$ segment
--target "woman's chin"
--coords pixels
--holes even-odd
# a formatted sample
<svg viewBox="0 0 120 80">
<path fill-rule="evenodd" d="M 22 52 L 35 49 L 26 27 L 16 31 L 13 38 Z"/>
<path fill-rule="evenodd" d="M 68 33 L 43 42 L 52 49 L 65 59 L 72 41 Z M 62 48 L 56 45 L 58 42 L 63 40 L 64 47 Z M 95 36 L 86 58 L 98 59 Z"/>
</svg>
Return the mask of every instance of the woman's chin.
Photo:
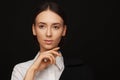
<svg viewBox="0 0 120 80">
<path fill-rule="evenodd" d="M 46 50 L 50 50 L 56 47 L 57 46 L 47 45 L 43 48 Z"/>
</svg>

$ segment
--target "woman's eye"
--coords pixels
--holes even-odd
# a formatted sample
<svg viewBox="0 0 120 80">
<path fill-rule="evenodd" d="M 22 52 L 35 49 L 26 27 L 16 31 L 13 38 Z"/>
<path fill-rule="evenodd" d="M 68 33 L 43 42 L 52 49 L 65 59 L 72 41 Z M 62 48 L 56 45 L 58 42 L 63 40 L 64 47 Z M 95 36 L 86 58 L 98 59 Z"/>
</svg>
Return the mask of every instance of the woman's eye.
<svg viewBox="0 0 120 80">
<path fill-rule="evenodd" d="M 40 30 L 41 29 L 45 28 L 45 26 L 43 25 L 39 25 Z"/>
<path fill-rule="evenodd" d="M 61 27 L 57 26 L 52 27 L 55 29 L 59 29 Z"/>
</svg>

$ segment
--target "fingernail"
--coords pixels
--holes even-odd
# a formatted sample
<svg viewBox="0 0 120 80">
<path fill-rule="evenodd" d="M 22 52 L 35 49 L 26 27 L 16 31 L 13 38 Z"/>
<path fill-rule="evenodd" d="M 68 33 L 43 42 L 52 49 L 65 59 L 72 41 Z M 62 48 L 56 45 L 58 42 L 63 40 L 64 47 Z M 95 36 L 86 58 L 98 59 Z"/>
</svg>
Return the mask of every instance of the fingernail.
<svg viewBox="0 0 120 80">
<path fill-rule="evenodd" d="M 59 56 L 62 56 L 60 53 Z"/>
</svg>

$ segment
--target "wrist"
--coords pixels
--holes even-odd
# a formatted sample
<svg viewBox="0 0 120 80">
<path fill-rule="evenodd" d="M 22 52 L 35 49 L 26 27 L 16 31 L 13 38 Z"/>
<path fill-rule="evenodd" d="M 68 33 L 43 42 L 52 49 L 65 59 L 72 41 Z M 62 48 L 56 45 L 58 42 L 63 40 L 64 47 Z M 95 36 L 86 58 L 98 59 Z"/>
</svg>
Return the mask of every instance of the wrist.
<svg viewBox="0 0 120 80">
<path fill-rule="evenodd" d="M 35 75 L 35 70 L 31 68 L 29 68 L 24 78 L 24 80 L 33 80 Z"/>
</svg>

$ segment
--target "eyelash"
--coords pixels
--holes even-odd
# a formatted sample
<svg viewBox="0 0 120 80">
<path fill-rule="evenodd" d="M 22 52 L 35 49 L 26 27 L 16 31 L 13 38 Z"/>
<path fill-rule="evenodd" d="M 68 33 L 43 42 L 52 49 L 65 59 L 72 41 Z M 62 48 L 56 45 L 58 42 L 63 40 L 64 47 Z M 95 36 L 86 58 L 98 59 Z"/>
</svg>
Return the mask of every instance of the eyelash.
<svg viewBox="0 0 120 80">
<path fill-rule="evenodd" d="M 44 25 L 40 25 L 39 28 L 41 29 L 45 27 Z"/>
<path fill-rule="evenodd" d="M 61 28 L 58 26 L 53 26 L 53 28 L 57 29 Z"/>
<path fill-rule="evenodd" d="M 45 28 L 45 25 L 39 25 L 40 30 L 41 29 Z M 53 28 L 55 29 L 59 29 L 60 27 L 56 25 L 54 25 Z"/>
</svg>

